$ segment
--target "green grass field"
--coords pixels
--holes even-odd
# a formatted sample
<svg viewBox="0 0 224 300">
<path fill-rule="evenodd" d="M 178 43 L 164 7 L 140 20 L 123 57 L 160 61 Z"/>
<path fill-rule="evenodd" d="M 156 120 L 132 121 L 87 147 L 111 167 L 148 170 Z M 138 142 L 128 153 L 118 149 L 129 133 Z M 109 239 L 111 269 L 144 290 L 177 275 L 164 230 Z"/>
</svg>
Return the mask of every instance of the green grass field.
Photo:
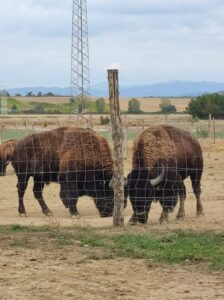
<svg viewBox="0 0 224 300">
<path fill-rule="evenodd" d="M 31 102 L 20 101 L 10 97 L 7 102 L 8 108 L 9 113 L 12 113 L 12 108 L 15 107 L 17 108 L 17 113 L 22 113 L 25 111 L 38 110 L 38 108 L 42 114 L 43 112 L 48 113 L 69 114 L 70 114 L 72 109 L 69 103 L 50 103 L 46 102 L 30 101 Z M 89 110 L 93 113 L 96 113 L 97 111 L 95 102 L 91 102 Z M 105 112 L 109 112 L 109 105 L 106 105 Z"/>
<path fill-rule="evenodd" d="M 112 259 L 118 257 L 126 257 L 138 259 L 145 259 L 152 263 L 183 264 L 203 264 L 212 269 L 219 270 L 224 270 L 224 233 L 218 233 L 210 231 L 206 232 L 182 231 L 175 231 L 159 233 L 160 232 L 139 233 L 134 231 L 134 229 L 127 229 L 119 232 L 109 229 L 76 228 L 78 227 L 64 229 L 49 227 L 38 227 L 30 226 L 13 225 L 9 226 L 0 226 L 0 249 L 1 247 L 1 238 L 6 244 L 6 237 L 9 236 L 8 242 L 10 247 L 25 247 L 32 248 L 33 239 L 35 236 L 39 239 L 43 239 L 48 244 L 53 244 L 55 249 L 68 246 L 79 247 L 88 247 L 88 249 L 93 249 L 89 253 L 91 259 L 96 259 L 96 260 L 108 258 Z M 103 250 L 100 253 L 94 250 L 99 249 Z"/>
<path fill-rule="evenodd" d="M 4 141 L 10 139 L 20 139 L 25 137 L 28 135 L 33 133 L 33 131 L 31 130 L 24 130 L 18 129 L 20 130 L 14 129 L 4 129 L 2 135 L 2 140 Z M 127 136 L 128 140 L 134 140 L 134 138 L 138 135 L 138 131 L 136 130 L 130 130 L 132 131 L 128 131 Z M 109 139 L 111 138 L 109 132 L 105 132 L 99 131 L 99 135 L 100 134 L 107 139 Z"/>
<path fill-rule="evenodd" d="M 15 139 L 20 139 L 25 137 L 28 135 L 33 133 L 33 131 L 32 130 L 12 129 L 4 129 L 2 135 L 2 140 Z M 138 136 L 139 132 L 136 128 L 136 130 L 132 129 L 134 130 L 128 130 L 127 133 L 127 139 L 128 141 L 132 141 Z M 99 131 L 99 134 L 109 140 L 111 137 L 110 133 L 105 131 Z M 217 132 L 216 134 L 216 138 L 224 139 L 224 132 Z M 198 138 L 198 134 L 196 132 L 192 132 L 192 135 L 197 138 Z M 206 138 L 209 136 L 200 136 L 200 138 Z"/>
</svg>

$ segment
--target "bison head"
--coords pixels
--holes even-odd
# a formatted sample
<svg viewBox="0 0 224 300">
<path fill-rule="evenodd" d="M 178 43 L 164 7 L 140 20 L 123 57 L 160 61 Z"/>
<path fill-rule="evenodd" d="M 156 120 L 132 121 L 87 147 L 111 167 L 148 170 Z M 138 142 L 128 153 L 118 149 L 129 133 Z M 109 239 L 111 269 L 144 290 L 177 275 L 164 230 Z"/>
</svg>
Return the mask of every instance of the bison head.
<svg viewBox="0 0 224 300">
<path fill-rule="evenodd" d="M 59 175 L 59 180 L 61 187 L 60 196 L 62 200 L 65 207 L 70 207 L 71 203 L 73 200 L 77 201 L 78 197 L 85 196 L 85 195 L 93 198 L 95 204 L 98 210 L 101 217 L 109 217 L 113 215 L 114 201 L 114 195 L 113 190 L 110 186 L 110 182 L 113 176 L 112 172 L 98 171 L 81 171 L 71 172 Z"/>
<path fill-rule="evenodd" d="M 106 176 L 102 173 L 103 174 L 99 174 L 94 182 L 92 182 L 92 187 L 91 185 L 89 186 L 88 182 L 84 185 L 89 187 L 87 191 L 88 195 L 92 197 L 98 210 L 101 217 L 103 218 L 107 217 L 111 217 L 113 215 L 114 203 L 114 194 L 113 190 L 110 186 L 110 184 L 111 176 Z"/>
<path fill-rule="evenodd" d="M 128 192 L 134 213 L 135 217 L 135 222 L 143 223 L 147 223 L 148 217 L 148 213 L 150 209 L 151 204 L 155 197 L 155 191 L 159 186 L 163 180 L 165 176 L 165 169 L 162 165 L 162 167 L 158 168 L 158 175 L 153 179 L 149 169 L 144 169 L 132 170 L 128 177 Z"/>
</svg>

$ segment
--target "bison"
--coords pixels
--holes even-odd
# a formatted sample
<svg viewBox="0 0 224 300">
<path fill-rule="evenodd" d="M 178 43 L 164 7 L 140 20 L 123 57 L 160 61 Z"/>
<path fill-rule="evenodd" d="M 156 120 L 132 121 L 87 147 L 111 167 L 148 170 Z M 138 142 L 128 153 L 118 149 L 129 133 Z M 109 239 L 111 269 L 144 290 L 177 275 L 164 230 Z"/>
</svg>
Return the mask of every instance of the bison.
<svg viewBox="0 0 224 300">
<path fill-rule="evenodd" d="M 17 141 L 13 139 L 3 142 L 0 146 L 0 176 L 5 176 L 6 172 L 6 169 L 9 163 L 11 162 L 12 154 L 14 150 L 15 146 L 17 142 Z"/>
<path fill-rule="evenodd" d="M 163 210 L 160 218 L 160 222 L 168 220 L 168 213 L 174 210 L 179 195 L 180 207 L 177 215 L 177 219 L 184 218 L 185 214 L 184 204 L 186 197 L 186 189 L 183 181 L 189 176 L 191 180 L 194 193 L 197 200 L 197 207 L 196 212 L 197 216 L 203 215 L 203 206 L 200 198 L 201 190 L 201 180 L 203 169 L 203 157 L 200 145 L 196 139 L 189 133 L 183 130 L 171 126 L 164 125 L 151 127 L 142 132 L 139 137 L 135 140 L 133 148 L 132 170 L 128 177 L 128 188 L 130 200 L 133 208 L 134 213 L 129 222 L 134 224 L 138 222 L 141 223 L 147 223 L 148 215 L 152 201 L 159 201 L 163 208 Z"/>
<path fill-rule="evenodd" d="M 79 184 L 78 197 L 87 194 L 95 198 L 95 202 L 100 212 L 101 216 L 110 215 L 113 208 L 113 201 L 110 200 L 114 190 L 107 188 L 107 180 L 112 178 L 112 161 L 109 147 L 105 139 L 101 138 L 93 131 L 89 129 L 63 127 L 49 131 L 31 135 L 19 141 L 14 150 L 12 157 L 12 165 L 18 178 L 17 190 L 18 188 L 19 206 L 18 211 L 21 216 L 26 215 L 26 212 L 23 199 L 27 186 L 30 177 L 33 177 L 34 183 L 33 190 L 35 198 L 37 199 L 45 215 L 50 215 L 51 213 L 43 198 L 43 190 L 45 185 L 54 182 L 58 182 L 59 168 L 60 166 L 60 172 L 61 196 L 64 204 L 69 210 L 72 216 L 78 217 L 78 212 L 76 207 L 77 197 L 68 200 L 67 195 L 73 192 L 75 184 L 79 183 L 81 172 L 76 169 L 78 176 L 74 178 L 75 171 L 65 175 L 67 166 L 72 168 L 82 162 L 87 165 L 82 165 L 82 171 L 86 170 L 84 175 L 87 181 L 80 186 Z M 67 192 L 66 189 L 66 183 L 62 182 L 64 176 L 68 178 L 64 181 L 72 179 L 71 182 L 66 182 L 69 186 L 73 185 L 73 188 Z M 104 170 L 100 170 L 100 157 L 102 167 L 105 167 L 105 177 Z M 96 168 L 96 171 L 92 173 L 87 170 Z M 103 207 L 107 207 L 104 214 Z M 97 162 L 96 155 L 99 157 Z M 104 155 L 106 156 L 104 163 Z"/>
<path fill-rule="evenodd" d="M 20 215 L 22 216 L 26 215 L 26 212 L 23 200 L 29 179 L 33 176 L 34 183 L 33 190 L 35 198 L 37 199 L 45 215 L 50 215 L 51 213 L 43 198 L 43 191 L 45 184 L 49 184 L 51 182 L 57 182 L 59 169 L 58 150 L 61 144 L 65 131 L 69 129 L 65 127 L 60 128 L 45 132 L 33 134 L 18 141 L 12 155 L 12 164 L 18 179 L 17 187 L 19 200 L 19 206 L 18 210 Z"/>
<path fill-rule="evenodd" d="M 65 206 L 68 207 L 71 214 L 76 216 L 77 212 L 76 204 L 79 197 L 85 195 L 92 197 L 99 212 L 101 217 L 105 217 L 112 216 L 113 212 L 113 199 L 114 195 L 113 190 L 110 186 L 110 182 L 113 176 L 113 162 L 111 153 L 107 140 L 90 129 L 78 129 L 76 130 L 71 130 L 66 132 L 63 143 L 60 149 L 59 156 L 60 165 L 59 170 L 60 196 Z"/>
</svg>

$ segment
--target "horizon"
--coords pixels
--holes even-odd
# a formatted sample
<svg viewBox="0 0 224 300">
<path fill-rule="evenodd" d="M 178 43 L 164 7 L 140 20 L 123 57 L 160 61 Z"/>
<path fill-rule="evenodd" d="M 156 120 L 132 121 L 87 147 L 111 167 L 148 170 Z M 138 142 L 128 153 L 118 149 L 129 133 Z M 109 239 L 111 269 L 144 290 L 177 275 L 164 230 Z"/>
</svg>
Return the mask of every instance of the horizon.
<svg viewBox="0 0 224 300">
<path fill-rule="evenodd" d="M 140 86 L 138 87 L 144 86 L 148 86 L 161 84 L 174 83 L 207 83 L 224 84 L 224 80 L 222 81 L 216 81 L 200 80 L 196 81 L 188 80 L 167 80 L 169 81 L 154 82 L 146 83 L 142 83 L 124 84 L 120 83 L 120 86 L 125 87 Z M 64 86 L 54 85 L 56 86 L 45 85 L 47 86 L 41 85 L 34 85 L 32 86 L 14 86 L 9 88 L 5 87 L 7 88 L 3 87 L 7 90 L 13 89 L 28 88 L 70 88 L 70 85 Z M 108 83 L 105 80 L 104 82 L 100 82 L 91 84 L 90 88 L 101 85 L 106 84 Z M 1 89 L 1 84 L 0 87 Z"/>
</svg>

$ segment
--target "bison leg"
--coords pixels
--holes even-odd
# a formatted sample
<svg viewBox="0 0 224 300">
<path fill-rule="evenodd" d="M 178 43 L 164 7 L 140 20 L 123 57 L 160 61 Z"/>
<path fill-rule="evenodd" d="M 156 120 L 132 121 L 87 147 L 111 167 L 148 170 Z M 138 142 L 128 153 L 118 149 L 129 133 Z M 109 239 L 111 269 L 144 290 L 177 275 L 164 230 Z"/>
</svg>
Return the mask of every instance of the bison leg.
<svg viewBox="0 0 224 300">
<path fill-rule="evenodd" d="M 43 213 L 48 216 L 52 214 L 52 213 L 45 202 L 43 198 L 43 194 L 44 182 L 39 179 L 35 177 L 34 179 L 34 183 L 33 190 L 34 196 L 38 201 L 39 204 L 41 208 Z"/>
<path fill-rule="evenodd" d="M 196 210 L 196 216 L 198 217 L 202 215 L 204 215 L 202 202 L 200 197 L 201 193 L 201 190 L 200 185 L 195 186 L 193 187 L 194 193 L 196 197 L 197 201 Z"/>
<path fill-rule="evenodd" d="M 18 193 L 19 203 L 18 211 L 21 217 L 26 215 L 26 212 L 23 199 L 27 186 L 29 180 L 29 176 L 28 175 L 24 175 L 24 176 L 19 175 L 18 178 L 17 189 Z"/>
<path fill-rule="evenodd" d="M 130 217 L 129 223 L 130 225 L 134 225 L 137 224 L 138 220 L 136 215 L 134 212 L 131 218 Z"/>
<path fill-rule="evenodd" d="M 168 217 L 170 212 L 171 213 L 175 207 L 177 202 L 177 195 L 173 195 L 173 197 L 171 196 L 164 199 L 160 199 L 160 202 L 163 208 L 163 210 L 161 214 L 161 216 L 159 220 L 161 224 L 165 222 L 168 222 Z"/>
<path fill-rule="evenodd" d="M 78 194 L 75 187 L 70 185 L 69 183 L 64 181 L 65 182 L 61 182 L 61 186 L 60 195 L 62 201 L 65 207 L 68 208 L 72 218 L 80 218 L 79 211 L 78 213 L 77 206 Z"/>
<path fill-rule="evenodd" d="M 196 176 L 196 179 L 195 176 L 191 176 L 192 185 L 193 191 L 195 195 L 197 201 L 196 208 L 196 216 L 198 217 L 205 214 L 203 212 L 203 207 L 202 202 L 200 197 L 201 195 L 201 185 L 200 181 L 201 177 L 201 173 L 200 176 Z"/>
<path fill-rule="evenodd" d="M 186 192 L 186 188 L 184 184 L 183 184 L 180 189 L 179 194 L 180 204 L 178 212 L 176 218 L 178 220 L 182 219 L 182 221 L 185 217 L 185 206 Z"/>
<path fill-rule="evenodd" d="M 80 219 L 80 217 L 79 213 L 77 209 L 77 200 L 79 199 L 75 198 L 77 199 L 73 199 L 73 201 L 70 201 L 69 207 L 69 211 L 72 218 L 77 219 L 75 218 Z"/>
<path fill-rule="evenodd" d="M 163 211 L 162 212 L 159 220 L 160 224 L 162 224 L 166 222 L 168 222 L 169 210 L 167 207 L 163 207 Z"/>
</svg>

